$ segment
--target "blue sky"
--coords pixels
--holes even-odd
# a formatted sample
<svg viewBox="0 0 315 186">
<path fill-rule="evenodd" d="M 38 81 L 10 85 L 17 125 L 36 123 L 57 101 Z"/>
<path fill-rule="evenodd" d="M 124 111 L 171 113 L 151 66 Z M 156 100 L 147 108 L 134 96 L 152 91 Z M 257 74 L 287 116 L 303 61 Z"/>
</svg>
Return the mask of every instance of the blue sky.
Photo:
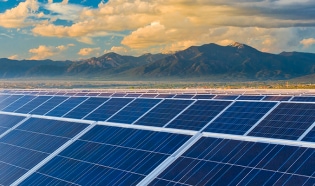
<svg viewBox="0 0 315 186">
<path fill-rule="evenodd" d="M 146 53 L 172 52 L 184 49 L 192 45 L 201 45 L 207 43 L 216 43 L 222 45 L 227 45 L 235 41 L 247 44 L 265 52 L 278 53 L 284 51 L 315 52 L 315 0 L 219 0 L 138 0 L 44 0 L 0 0 L 0 58 L 23 59 L 30 59 L 77 60 L 102 55 L 108 52 L 114 52 L 125 55 L 140 55 Z"/>
</svg>

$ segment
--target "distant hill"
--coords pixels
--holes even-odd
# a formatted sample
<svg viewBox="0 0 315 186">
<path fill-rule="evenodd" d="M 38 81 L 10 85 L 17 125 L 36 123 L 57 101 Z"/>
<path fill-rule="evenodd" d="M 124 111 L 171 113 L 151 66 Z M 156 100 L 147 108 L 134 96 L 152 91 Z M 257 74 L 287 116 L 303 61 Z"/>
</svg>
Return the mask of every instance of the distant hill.
<svg viewBox="0 0 315 186">
<path fill-rule="evenodd" d="M 315 75 L 315 54 L 310 53 L 290 52 L 283 52 L 279 54 L 272 54 L 259 51 L 247 45 L 239 43 L 234 43 L 228 46 L 221 46 L 214 44 L 207 44 L 200 46 L 192 46 L 185 50 L 176 52 L 176 53 L 167 55 L 163 54 L 146 54 L 138 57 L 130 56 L 125 56 L 114 53 L 109 53 L 102 56 L 79 61 L 60 61 L 42 60 L 38 61 L 30 60 L 25 60 L 21 61 L 5 59 L 0 59 L 0 78 L 30 77 L 44 76 L 53 77 L 61 77 L 65 76 L 76 77 L 106 78 L 107 77 L 116 78 L 123 77 L 127 80 L 136 79 L 154 79 L 165 78 L 169 79 L 176 78 L 198 78 L 217 77 L 218 79 L 227 80 L 231 79 L 235 80 L 239 79 L 244 80 L 280 80 L 303 77 L 309 77 Z"/>
</svg>

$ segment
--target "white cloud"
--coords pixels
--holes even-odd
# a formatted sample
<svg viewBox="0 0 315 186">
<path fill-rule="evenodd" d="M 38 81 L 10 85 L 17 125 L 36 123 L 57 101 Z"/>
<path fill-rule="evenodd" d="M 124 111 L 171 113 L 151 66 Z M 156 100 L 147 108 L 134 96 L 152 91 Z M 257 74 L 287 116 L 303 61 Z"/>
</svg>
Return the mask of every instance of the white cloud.
<svg viewBox="0 0 315 186">
<path fill-rule="evenodd" d="M 311 45 L 315 45 L 315 38 L 307 38 L 309 39 L 304 39 L 300 41 L 300 45 L 301 44 L 306 48 L 310 47 Z"/>
<path fill-rule="evenodd" d="M 88 56 L 96 54 L 97 55 L 99 53 L 100 49 L 99 47 L 95 48 L 84 48 L 80 49 L 80 51 L 78 53 L 79 55 L 84 56 Z"/>
<path fill-rule="evenodd" d="M 37 48 L 36 48 L 31 49 L 28 51 L 34 55 L 29 59 L 34 60 L 46 59 L 52 56 L 57 55 L 64 51 L 65 51 L 70 47 L 74 46 L 74 44 L 69 44 L 67 45 L 61 45 L 56 47 L 52 46 L 41 45 Z"/>
<path fill-rule="evenodd" d="M 15 60 L 19 58 L 19 56 L 17 55 L 11 55 L 13 56 L 9 56 L 8 59 Z"/>
</svg>

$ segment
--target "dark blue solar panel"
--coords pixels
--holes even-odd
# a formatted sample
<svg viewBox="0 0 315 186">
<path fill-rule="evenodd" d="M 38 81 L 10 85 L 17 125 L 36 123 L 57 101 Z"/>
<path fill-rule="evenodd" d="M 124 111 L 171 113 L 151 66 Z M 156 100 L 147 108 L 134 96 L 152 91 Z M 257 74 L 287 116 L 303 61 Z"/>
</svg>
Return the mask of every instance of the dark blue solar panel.
<svg viewBox="0 0 315 186">
<path fill-rule="evenodd" d="M 28 113 L 32 114 L 43 115 L 50 111 L 50 110 L 54 108 L 61 103 L 67 99 L 69 98 L 67 97 L 62 97 L 56 96 L 47 101 L 43 104 L 36 108 L 30 112 Z"/>
<path fill-rule="evenodd" d="M 0 104 L 2 102 L 9 97 L 11 96 L 9 95 L 0 95 Z"/>
<path fill-rule="evenodd" d="M 307 135 L 303 138 L 303 141 L 315 142 L 315 126 L 313 129 L 309 131 Z"/>
<path fill-rule="evenodd" d="M 191 100 L 165 100 L 162 102 L 156 107 L 137 121 L 135 124 L 141 125 L 154 126 L 161 127 L 168 123 L 169 121 L 177 115 L 184 109 L 194 101 Z"/>
<path fill-rule="evenodd" d="M 192 98 L 195 99 L 211 99 L 216 95 L 204 94 L 198 94 L 200 95 L 196 95 Z"/>
<path fill-rule="evenodd" d="M 97 96 L 101 93 L 88 93 L 87 96 Z"/>
<path fill-rule="evenodd" d="M 108 97 L 112 95 L 114 93 L 100 93 L 99 96 Z"/>
<path fill-rule="evenodd" d="M 186 129 L 199 131 L 225 108 L 232 102 L 228 101 L 217 101 L 199 100 L 196 102 L 190 107 L 169 124 L 165 127 L 169 128 Z"/>
<path fill-rule="evenodd" d="M 31 118 L 21 125 L 16 129 L 12 131 L 0 139 L 0 162 L 5 166 L 0 166 L 0 174 L 6 172 L 6 173 L 0 176 L 0 185 L 9 185 L 19 178 L 23 174 L 28 170 L 32 168 L 54 151 L 66 142 L 72 137 L 77 134 L 84 129 L 88 125 L 84 124 L 74 123 L 59 121 L 48 120 Z M 16 171 L 9 174 L 5 171 Z"/>
<path fill-rule="evenodd" d="M 155 97 L 157 98 L 172 98 L 176 95 L 174 94 L 160 94 Z"/>
<path fill-rule="evenodd" d="M 46 179 L 62 181 L 80 185 L 135 185 L 139 182 L 179 147 L 189 138 L 189 136 L 177 134 L 129 129 L 101 126 L 96 126 L 45 165 L 23 182 L 22 185 L 39 185 L 36 183 L 46 183 Z"/>
<path fill-rule="evenodd" d="M 23 95 L 13 95 L 4 100 L 0 103 L 0 110 L 1 110 L 6 107 L 13 103 L 19 99 L 23 97 Z"/>
<path fill-rule="evenodd" d="M 207 127 L 204 131 L 209 132 L 243 135 L 257 122 L 272 108 L 277 104 L 274 102 L 252 102 L 238 101 L 231 106 L 221 115 Z"/>
<path fill-rule="evenodd" d="M 272 138 L 288 139 L 293 140 L 297 140 L 315 121 L 315 104 L 299 103 L 281 103 L 278 107 L 265 118 L 259 125 L 254 128 L 252 132 L 249 133 L 250 136 L 256 136 Z"/>
<path fill-rule="evenodd" d="M 18 109 L 27 103 L 37 97 L 33 96 L 29 96 L 27 95 L 14 102 L 7 107 L 1 110 L 4 110 L 2 111 L 12 112 Z"/>
<path fill-rule="evenodd" d="M 264 98 L 264 96 L 256 96 L 246 95 L 242 95 L 244 96 L 240 96 L 237 100 L 260 100 Z"/>
<path fill-rule="evenodd" d="M 138 97 L 142 95 L 140 94 L 136 94 L 130 93 L 125 96 L 126 97 Z"/>
<path fill-rule="evenodd" d="M 293 97 L 291 96 L 267 96 L 262 100 L 271 101 L 287 101 L 291 99 Z"/>
<path fill-rule="evenodd" d="M 73 118 L 80 119 L 85 117 L 83 116 L 85 116 L 95 109 L 108 100 L 108 98 L 102 98 L 92 97 L 85 101 L 73 110 L 72 111 L 68 113 L 64 116 L 63 117 L 69 118 Z"/>
<path fill-rule="evenodd" d="M 315 97 L 305 96 L 298 96 L 294 97 L 291 101 L 306 102 L 315 102 Z"/>
<path fill-rule="evenodd" d="M 115 93 L 110 96 L 112 97 L 123 97 L 127 95 L 124 93 Z"/>
<path fill-rule="evenodd" d="M 108 120 L 110 122 L 124 123 L 131 124 L 144 114 L 150 109 L 162 100 L 158 99 L 143 99 L 139 98 L 134 101 L 118 113 Z"/>
<path fill-rule="evenodd" d="M 308 182 L 309 178 L 314 179 L 315 167 L 315 149 L 271 144 L 219 139 L 211 138 L 202 138 L 163 172 L 149 185 L 159 185 L 160 183 L 173 185 L 177 184 L 198 185 L 285 185 L 285 183 L 292 183 L 288 185 L 302 185 Z M 284 179 L 280 181 L 281 176 Z M 295 180 L 297 184 L 293 184 Z M 292 165 L 291 167 L 287 165 Z"/>
<path fill-rule="evenodd" d="M 50 96 L 39 96 L 37 97 L 26 104 L 15 111 L 15 112 L 20 113 L 28 113 L 33 110 L 37 108 L 38 106 L 42 104 L 53 97 Z"/>
<path fill-rule="evenodd" d="M 126 105 L 134 99 L 132 98 L 112 98 L 103 105 L 84 118 L 84 119 L 98 121 L 104 121 L 110 117 Z"/>
<path fill-rule="evenodd" d="M 181 98 L 186 99 L 190 99 L 196 95 L 184 94 L 178 94 L 173 97 L 175 98 Z"/>
<path fill-rule="evenodd" d="M 239 95 L 218 95 L 216 96 L 212 99 L 216 99 L 229 100 L 234 100 L 239 97 L 237 96 Z"/>
<path fill-rule="evenodd" d="M 89 99 L 86 97 L 71 97 L 64 102 L 52 110 L 50 111 L 46 114 L 44 114 L 50 116 L 54 116 L 61 117 L 62 116 L 80 104 L 87 99 Z"/>
<path fill-rule="evenodd" d="M 139 97 L 153 98 L 154 98 L 159 94 L 143 94 Z"/>
<path fill-rule="evenodd" d="M 24 119 L 26 117 L 21 116 L 17 116 L 11 115 L 0 114 L 0 135 L 4 132 L 8 130 L 10 128 L 14 126 Z"/>
</svg>

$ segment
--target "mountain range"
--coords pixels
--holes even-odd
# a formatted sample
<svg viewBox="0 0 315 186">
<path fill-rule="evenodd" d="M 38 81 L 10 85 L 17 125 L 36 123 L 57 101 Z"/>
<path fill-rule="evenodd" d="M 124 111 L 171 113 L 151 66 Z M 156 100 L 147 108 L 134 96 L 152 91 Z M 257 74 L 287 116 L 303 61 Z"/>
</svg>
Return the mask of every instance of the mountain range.
<svg viewBox="0 0 315 186">
<path fill-rule="evenodd" d="M 183 79 L 195 78 L 226 80 L 281 80 L 313 75 L 315 74 L 315 54 L 311 53 L 291 52 L 283 52 L 279 54 L 272 54 L 259 51 L 254 48 L 244 44 L 236 43 L 226 46 L 222 46 L 210 43 L 200 46 L 192 46 L 184 50 L 176 52 L 172 54 L 145 54 L 138 57 L 121 55 L 114 53 L 107 53 L 102 56 L 78 61 L 27 60 L 12 60 L 4 58 L 0 59 L 0 78 L 46 77 L 68 77 L 124 79 L 126 80 L 137 79 Z"/>
</svg>

